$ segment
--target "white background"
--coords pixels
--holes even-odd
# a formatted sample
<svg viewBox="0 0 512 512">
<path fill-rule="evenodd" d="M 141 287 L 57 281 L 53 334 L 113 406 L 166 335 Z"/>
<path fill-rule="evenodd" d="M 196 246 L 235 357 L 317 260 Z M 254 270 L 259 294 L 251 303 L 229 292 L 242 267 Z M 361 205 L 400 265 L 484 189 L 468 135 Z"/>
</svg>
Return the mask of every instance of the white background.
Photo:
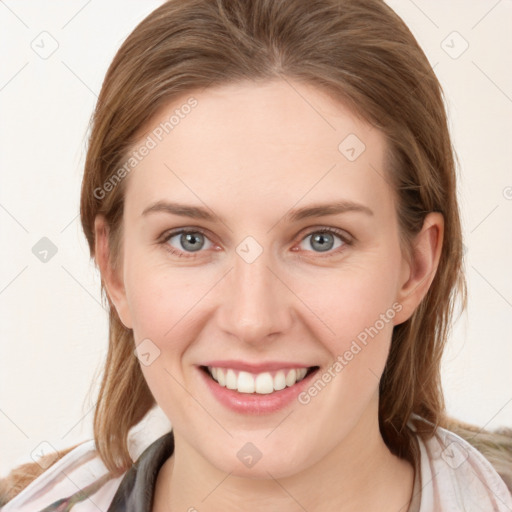
<svg viewBox="0 0 512 512">
<path fill-rule="evenodd" d="M 139 21 L 162 2 L 154 0 L 137 1 L 57 0 L 49 7 L 47 2 L 0 0 L 0 44 L 4 49 L 0 71 L 0 222 L 2 237 L 0 275 L 1 342 L 0 363 L 0 474 L 25 461 L 43 440 L 60 449 L 92 437 L 92 413 L 97 387 L 88 394 L 93 377 L 100 371 L 107 345 L 107 316 L 101 304 L 99 275 L 91 261 L 78 218 L 79 196 L 89 120 L 106 70 L 118 47 Z M 512 211 L 512 1 L 474 1 L 389 0 L 389 4 L 398 12 L 418 39 L 444 88 L 454 143 L 460 162 L 460 195 L 465 239 L 469 298 L 468 312 L 456 323 L 444 358 L 443 379 L 449 413 L 463 420 L 491 428 L 512 424 L 512 274 L 509 267 L 512 261 L 511 215 Z M 42 237 L 48 237 L 59 251 L 44 264 L 32 253 L 32 248 Z M 167 425 L 159 420 L 149 428 L 148 443 Z M 32 47 L 48 50 L 58 44 L 55 53 L 43 60 Z M 463 48 L 464 40 L 470 45 L 458 58 L 451 58 Z"/>
</svg>

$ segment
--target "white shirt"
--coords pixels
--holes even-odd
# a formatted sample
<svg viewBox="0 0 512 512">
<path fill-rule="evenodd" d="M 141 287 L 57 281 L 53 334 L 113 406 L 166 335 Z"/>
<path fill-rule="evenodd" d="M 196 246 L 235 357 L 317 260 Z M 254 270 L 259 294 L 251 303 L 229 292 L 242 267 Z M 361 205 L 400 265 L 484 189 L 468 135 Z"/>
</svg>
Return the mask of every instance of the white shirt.
<svg viewBox="0 0 512 512">
<path fill-rule="evenodd" d="M 97 454 L 93 440 L 82 443 L 49 468 L 12 500 L 1 508 L 1 512 L 71 511 L 78 512 L 151 511 L 151 503 L 158 470 L 174 451 L 174 438 L 171 431 L 150 444 L 140 456 L 132 468 L 113 480 Z M 408 512 L 512 512 L 512 495 L 501 478 L 484 456 L 464 439 L 445 429 L 439 427 L 435 434 L 425 442 L 417 435 L 421 455 L 416 469 L 412 503 Z M 67 504 L 56 502 L 71 497 Z M 415 432 L 414 425 L 409 421 L 408 426 Z M 82 495 L 76 493 L 84 489 Z"/>
</svg>

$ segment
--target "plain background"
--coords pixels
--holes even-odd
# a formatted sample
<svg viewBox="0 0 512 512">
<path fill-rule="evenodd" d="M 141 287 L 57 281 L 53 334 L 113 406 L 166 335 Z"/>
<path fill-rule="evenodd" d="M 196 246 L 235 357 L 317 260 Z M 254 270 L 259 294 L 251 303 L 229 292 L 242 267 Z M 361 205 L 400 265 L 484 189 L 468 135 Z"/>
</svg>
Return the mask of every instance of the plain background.
<svg viewBox="0 0 512 512">
<path fill-rule="evenodd" d="M 88 393 L 101 368 L 107 345 L 107 317 L 101 303 L 99 275 L 91 261 L 78 218 L 79 193 L 90 117 L 107 68 L 118 47 L 139 21 L 162 2 L 154 0 L 137 1 L 57 0 L 48 8 L 47 2 L 0 0 L 0 43 L 4 49 L 0 71 L 0 164 L 1 168 L 0 217 L 2 240 L 0 273 L 1 343 L 0 368 L 0 475 L 51 446 L 61 449 L 92 437 L 92 413 L 97 386 Z M 455 324 L 443 362 L 443 376 L 448 412 L 457 418 L 488 428 L 512 425 L 512 276 L 511 269 L 512 153 L 512 1 L 474 1 L 389 0 L 389 4 L 403 18 L 426 53 L 444 89 L 454 145 L 460 161 L 460 195 L 466 250 L 466 267 L 469 289 L 468 310 Z M 32 249 L 46 236 L 58 251 L 42 262 Z M 148 427 L 148 444 L 166 425 L 157 414 Z"/>
</svg>

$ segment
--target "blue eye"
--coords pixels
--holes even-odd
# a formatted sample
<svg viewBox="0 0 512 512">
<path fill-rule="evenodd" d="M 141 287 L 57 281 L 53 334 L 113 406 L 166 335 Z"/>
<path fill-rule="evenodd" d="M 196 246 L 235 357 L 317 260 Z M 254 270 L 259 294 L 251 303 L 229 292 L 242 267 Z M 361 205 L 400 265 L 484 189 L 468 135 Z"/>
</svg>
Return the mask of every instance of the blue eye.
<svg viewBox="0 0 512 512">
<path fill-rule="evenodd" d="M 212 247 L 212 243 L 203 231 L 197 229 L 191 230 L 182 229 L 167 234 L 161 242 L 169 252 L 180 257 L 195 258 L 197 255 L 193 253 L 200 253 L 202 249 L 207 249 Z M 336 228 L 329 228 L 318 228 L 304 236 L 301 240 L 301 244 L 311 237 L 310 247 L 313 247 L 313 252 L 306 249 L 306 252 L 320 253 L 327 253 L 325 257 L 333 256 L 341 252 L 344 247 L 352 244 L 351 238 L 343 231 Z M 335 245 L 336 238 L 340 241 Z M 173 239 L 176 239 L 173 244 Z"/>
<path fill-rule="evenodd" d="M 181 257 L 183 253 L 200 251 L 204 246 L 204 241 L 209 240 L 203 232 L 195 230 L 193 231 L 181 230 L 177 232 L 169 233 L 163 241 L 166 245 L 167 248 L 171 253 L 176 254 Z M 177 242 L 180 247 L 171 244 L 171 239 L 178 237 Z"/>
<path fill-rule="evenodd" d="M 312 231 L 303 238 L 302 242 L 306 241 L 309 237 L 310 240 L 309 245 L 315 250 L 312 252 L 323 253 L 328 253 L 326 256 L 334 255 L 339 253 L 339 250 L 332 250 L 342 248 L 347 245 L 351 245 L 352 242 L 344 232 L 335 228 L 323 228 Z M 335 243 L 336 238 L 340 241 L 337 246 Z"/>
</svg>

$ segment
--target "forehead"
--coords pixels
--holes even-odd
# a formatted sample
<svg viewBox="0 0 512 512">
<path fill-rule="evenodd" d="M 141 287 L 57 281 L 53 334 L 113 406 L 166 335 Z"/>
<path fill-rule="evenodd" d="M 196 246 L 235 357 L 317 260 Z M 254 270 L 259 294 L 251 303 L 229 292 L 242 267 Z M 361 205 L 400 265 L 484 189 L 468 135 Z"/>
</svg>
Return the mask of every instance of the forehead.
<svg viewBox="0 0 512 512">
<path fill-rule="evenodd" d="M 148 202 L 160 200 L 168 196 L 198 204 L 202 198 L 211 200 L 215 196 L 217 205 L 238 203 L 240 209 L 252 201 L 283 204 L 289 208 L 303 197 L 309 202 L 343 198 L 363 202 L 382 202 L 385 194 L 390 195 L 384 176 L 384 166 L 386 147 L 384 135 L 352 113 L 342 103 L 335 101 L 313 86 L 283 80 L 262 83 L 245 82 L 207 89 L 185 95 L 162 108 L 150 122 L 135 149 L 144 144 L 152 146 L 130 174 L 126 200 L 132 202 L 141 211 Z"/>
</svg>

